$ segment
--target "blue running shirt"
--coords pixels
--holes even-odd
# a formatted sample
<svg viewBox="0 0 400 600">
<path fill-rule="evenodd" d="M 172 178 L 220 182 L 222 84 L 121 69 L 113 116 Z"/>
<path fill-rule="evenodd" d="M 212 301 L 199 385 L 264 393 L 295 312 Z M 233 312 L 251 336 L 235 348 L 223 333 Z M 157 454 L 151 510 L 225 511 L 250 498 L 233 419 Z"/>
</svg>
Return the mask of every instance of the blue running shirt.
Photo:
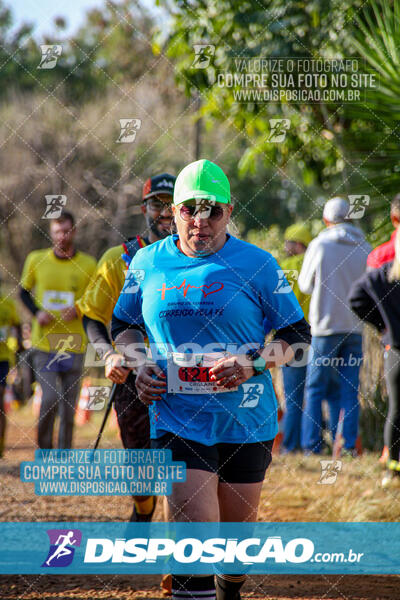
<svg viewBox="0 0 400 600">
<path fill-rule="evenodd" d="M 167 352 L 211 353 L 226 350 L 232 353 L 246 353 L 249 347 L 260 347 L 264 342 L 266 331 L 280 329 L 303 319 L 303 311 L 274 258 L 267 252 L 253 245 L 229 236 L 221 251 L 204 257 L 194 258 L 186 256 L 176 246 L 178 236 L 174 235 L 139 250 L 131 262 L 124 287 L 113 312 L 117 318 L 130 324 L 145 325 L 154 359 L 167 376 Z M 224 393 L 164 393 L 162 401 L 155 401 L 150 408 L 151 438 L 157 438 L 167 432 L 208 445 L 224 442 L 231 443 L 250 443 L 272 439 L 277 434 L 277 404 L 269 371 L 265 371 L 262 375 L 254 376 L 235 390 Z"/>
</svg>

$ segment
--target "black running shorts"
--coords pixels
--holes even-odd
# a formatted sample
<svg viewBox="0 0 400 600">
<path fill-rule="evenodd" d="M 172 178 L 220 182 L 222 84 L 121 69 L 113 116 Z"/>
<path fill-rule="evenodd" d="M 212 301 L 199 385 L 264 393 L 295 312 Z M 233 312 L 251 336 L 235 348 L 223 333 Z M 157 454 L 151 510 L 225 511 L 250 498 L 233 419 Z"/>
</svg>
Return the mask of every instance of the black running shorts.
<svg viewBox="0 0 400 600">
<path fill-rule="evenodd" d="M 117 385 L 115 396 L 115 407 L 122 440 L 124 448 L 129 449 L 145 449 L 150 448 L 150 424 L 148 411 L 148 407 L 139 400 L 135 384 L 135 377 L 131 371 L 124 385 Z"/>
<path fill-rule="evenodd" d="M 155 449 L 171 449 L 173 461 L 185 461 L 187 469 L 198 469 L 219 474 L 219 480 L 223 483 L 254 483 L 263 481 L 267 469 L 272 459 L 272 450 L 273 440 L 254 443 L 219 443 L 211 446 L 207 446 L 200 443 L 182 438 L 171 433 L 167 433 L 159 438 L 151 440 L 151 447 Z"/>
</svg>

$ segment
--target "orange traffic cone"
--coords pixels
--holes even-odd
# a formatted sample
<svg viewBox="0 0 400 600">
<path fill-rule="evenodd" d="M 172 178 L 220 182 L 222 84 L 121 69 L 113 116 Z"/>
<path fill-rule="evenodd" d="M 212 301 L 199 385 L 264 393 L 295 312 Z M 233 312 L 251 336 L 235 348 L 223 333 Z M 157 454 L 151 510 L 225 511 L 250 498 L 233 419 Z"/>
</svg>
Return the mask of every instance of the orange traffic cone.
<svg viewBox="0 0 400 600">
<path fill-rule="evenodd" d="M 111 414 L 110 425 L 110 429 L 113 431 L 119 430 L 117 415 L 114 407 Z"/>
<path fill-rule="evenodd" d="M 82 382 L 81 390 L 75 413 L 75 422 L 78 426 L 82 426 L 86 424 L 90 421 L 91 412 L 88 408 L 88 404 L 90 399 L 89 388 L 91 385 L 91 377 L 85 377 Z"/>
<path fill-rule="evenodd" d="M 387 462 L 389 458 L 389 451 L 387 446 L 384 446 L 382 452 L 381 457 L 380 455 L 379 461 L 380 463 L 386 465 Z"/>
<path fill-rule="evenodd" d="M 172 578 L 171 574 L 166 574 L 168 575 L 164 575 L 160 584 L 161 589 L 163 596 L 167 597 L 172 595 Z"/>
<path fill-rule="evenodd" d="M 11 412 L 12 405 L 14 398 L 14 396 L 11 385 L 7 384 L 5 388 L 4 397 L 4 411 L 6 414 L 10 412 Z"/>
<path fill-rule="evenodd" d="M 356 440 L 355 447 L 358 456 L 362 456 L 362 455 L 364 451 L 362 444 L 362 442 L 360 436 L 358 436 Z"/>
<path fill-rule="evenodd" d="M 278 408 L 278 432 L 276 436 L 273 444 L 272 453 L 277 454 L 279 454 L 281 449 L 281 445 L 283 440 L 283 416 L 284 414 L 281 408 Z"/>
<path fill-rule="evenodd" d="M 32 411 L 33 415 L 37 418 L 39 417 L 42 398 L 42 390 L 40 385 L 38 382 L 34 382 L 33 386 L 34 390 L 32 401 Z"/>
</svg>

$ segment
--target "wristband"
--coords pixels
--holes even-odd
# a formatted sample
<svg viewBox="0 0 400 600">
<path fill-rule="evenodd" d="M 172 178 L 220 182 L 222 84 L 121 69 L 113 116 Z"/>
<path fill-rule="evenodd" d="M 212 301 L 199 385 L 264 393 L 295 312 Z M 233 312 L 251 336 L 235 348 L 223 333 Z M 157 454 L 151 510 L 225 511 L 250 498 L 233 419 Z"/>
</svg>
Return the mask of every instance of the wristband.
<svg viewBox="0 0 400 600">
<path fill-rule="evenodd" d="M 254 371 L 254 375 L 258 375 L 262 374 L 265 370 L 266 366 L 266 362 L 264 358 L 260 354 L 263 348 L 259 350 L 255 349 L 251 349 L 246 352 L 246 355 L 249 360 L 251 360 Z"/>
<path fill-rule="evenodd" d="M 105 363 L 107 366 L 107 362 L 110 357 L 115 354 L 116 355 L 120 356 L 122 359 L 121 364 L 117 366 L 120 367 L 126 367 L 126 359 L 119 353 L 113 350 L 111 352 L 111 350 L 107 352 L 104 357 Z"/>
<path fill-rule="evenodd" d="M 109 349 L 111 350 L 107 350 L 105 354 L 104 354 L 102 358 L 105 362 L 109 356 L 115 353 L 116 353 L 114 349 Z"/>
</svg>

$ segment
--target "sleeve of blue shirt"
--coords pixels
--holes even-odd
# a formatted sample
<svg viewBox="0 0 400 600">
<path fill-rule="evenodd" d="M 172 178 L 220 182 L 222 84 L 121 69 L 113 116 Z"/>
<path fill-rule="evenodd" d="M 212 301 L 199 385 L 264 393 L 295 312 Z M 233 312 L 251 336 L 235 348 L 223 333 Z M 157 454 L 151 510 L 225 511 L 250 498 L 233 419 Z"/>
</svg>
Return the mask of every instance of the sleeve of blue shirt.
<svg viewBox="0 0 400 600">
<path fill-rule="evenodd" d="M 120 320 L 133 325 L 144 325 L 142 313 L 142 286 L 145 280 L 146 271 L 143 265 L 143 261 L 139 255 L 140 250 L 132 260 L 126 275 L 125 282 L 118 300 L 115 306 L 113 313 Z"/>
<path fill-rule="evenodd" d="M 278 330 L 288 326 L 302 319 L 304 316 L 302 309 L 282 269 L 274 258 L 270 255 L 270 260 L 266 261 L 257 276 L 255 283 L 262 308 L 265 316 L 263 324 L 265 332 L 269 332 L 271 329 Z"/>
</svg>

